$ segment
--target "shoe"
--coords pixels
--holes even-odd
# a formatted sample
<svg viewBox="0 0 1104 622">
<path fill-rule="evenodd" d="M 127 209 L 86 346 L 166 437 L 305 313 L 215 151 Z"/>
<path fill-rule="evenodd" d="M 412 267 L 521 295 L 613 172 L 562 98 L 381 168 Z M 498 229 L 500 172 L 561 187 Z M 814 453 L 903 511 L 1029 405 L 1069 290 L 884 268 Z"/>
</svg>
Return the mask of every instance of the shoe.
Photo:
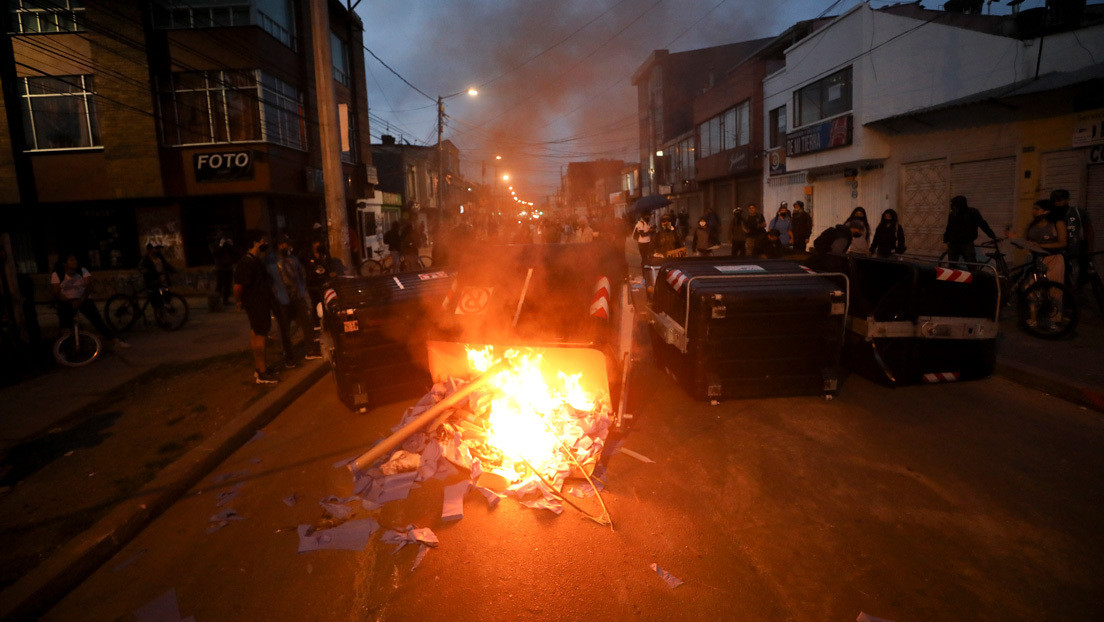
<svg viewBox="0 0 1104 622">
<path fill-rule="evenodd" d="M 273 373 L 267 370 L 263 372 L 255 370 L 254 376 L 256 384 L 275 384 L 279 382 L 278 377 Z"/>
<path fill-rule="evenodd" d="M 284 360 L 282 364 L 282 366 L 286 369 L 294 369 L 298 367 L 298 366 L 294 361 L 290 360 Z"/>
<path fill-rule="evenodd" d="M 304 357 L 305 360 L 317 360 L 322 358 L 321 350 L 309 350 Z"/>
<path fill-rule="evenodd" d="M 114 346 L 123 349 L 128 349 L 132 347 L 126 342 L 120 339 L 115 339 L 113 343 Z"/>
</svg>

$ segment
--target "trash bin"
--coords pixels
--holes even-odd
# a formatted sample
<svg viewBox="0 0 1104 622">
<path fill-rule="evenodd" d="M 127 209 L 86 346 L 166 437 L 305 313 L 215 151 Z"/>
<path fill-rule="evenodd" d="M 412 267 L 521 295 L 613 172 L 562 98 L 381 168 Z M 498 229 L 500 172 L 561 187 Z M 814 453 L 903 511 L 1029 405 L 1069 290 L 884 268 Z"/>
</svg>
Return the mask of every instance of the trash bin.
<svg viewBox="0 0 1104 622">
<path fill-rule="evenodd" d="M 702 400 L 732 397 L 768 397 L 790 395 L 834 395 L 839 385 L 839 360 L 844 337 L 848 293 L 847 276 L 814 273 L 792 260 L 719 259 L 706 257 L 666 261 L 660 273 L 650 311 L 650 331 L 656 364 L 675 377 L 693 398 Z"/>
<path fill-rule="evenodd" d="M 998 326 L 999 291 L 996 274 L 990 269 L 958 270 L 919 261 L 852 256 L 849 260 L 852 291 L 848 338 L 845 349 L 845 362 L 849 368 L 875 381 L 890 385 L 934 383 L 989 377 L 995 367 Z"/>
<path fill-rule="evenodd" d="M 453 276 L 451 272 L 429 269 L 374 277 L 339 277 L 328 282 L 325 294 L 324 328 L 330 335 L 333 345 L 331 359 L 340 399 L 351 409 L 358 410 L 422 395 L 432 385 L 425 353 L 425 344 L 433 315 L 427 312 L 439 307 L 452 286 Z"/>
</svg>

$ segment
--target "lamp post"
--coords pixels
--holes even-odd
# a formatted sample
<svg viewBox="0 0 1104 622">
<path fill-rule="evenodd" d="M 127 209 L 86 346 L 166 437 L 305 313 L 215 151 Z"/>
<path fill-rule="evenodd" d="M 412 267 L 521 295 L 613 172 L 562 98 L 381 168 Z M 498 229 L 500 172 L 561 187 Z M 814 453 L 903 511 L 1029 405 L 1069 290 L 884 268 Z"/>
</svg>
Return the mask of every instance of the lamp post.
<svg viewBox="0 0 1104 622">
<path fill-rule="evenodd" d="M 445 117 L 444 106 L 444 100 L 466 93 L 470 96 L 474 96 L 478 95 L 478 91 L 473 87 L 464 91 L 460 91 L 444 96 L 438 96 L 437 101 L 437 141 L 436 145 L 437 157 L 437 183 L 436 194 L 438 214 L 440 218 L 444 208 L 442 195 L 443 179 L 443 161 L 442 138 Z"/>
</svg>

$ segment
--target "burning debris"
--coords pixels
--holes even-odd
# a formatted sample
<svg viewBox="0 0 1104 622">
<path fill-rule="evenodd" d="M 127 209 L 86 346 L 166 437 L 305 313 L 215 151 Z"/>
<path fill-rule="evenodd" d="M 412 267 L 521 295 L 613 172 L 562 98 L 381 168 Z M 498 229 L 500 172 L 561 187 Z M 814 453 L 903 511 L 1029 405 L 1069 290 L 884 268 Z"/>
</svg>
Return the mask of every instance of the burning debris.
<svg viewBox="0 0 1104 622">
<path fill-rule="evenodd" d="M 369 507 L 405 497 L 414 483 L 432 478 L 449 479 L 461 469 L 470 472 L 469 483 L 494 506 L 503 494 L 511 495 L 527 506 L 561 513 L 565 502 L 600 523 L 613 526 L 603 504 L 602 516 L 590 515 L 565 497 L 564 483 L 573 478 L 587 481 L 574 487 L 596 492 L 602 487 L 591 478 L 603 450 L 612 419 L 609 393 L 584 388 L 580 373 L 568 374 L 545 361 L 546 353 L 533 349 L 513 350 L 497 355 L 492 347 L 465 350 L 470 379 L 449 375 L 406 412 L 393 434 L 363 456 L 347 463 L 355 478 L 354 491 Z M 442 514 L 444 519 L 462 518 L 462 498 L 471 488 L 464 482 L 449 487 Z"/>
</svg>

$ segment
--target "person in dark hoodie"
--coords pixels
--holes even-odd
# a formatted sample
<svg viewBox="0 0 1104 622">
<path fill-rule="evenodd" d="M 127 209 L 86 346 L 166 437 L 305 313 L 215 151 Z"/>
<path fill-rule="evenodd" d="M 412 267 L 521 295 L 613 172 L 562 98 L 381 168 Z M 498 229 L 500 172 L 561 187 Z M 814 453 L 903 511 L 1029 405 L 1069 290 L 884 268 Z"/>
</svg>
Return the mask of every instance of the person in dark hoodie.
<svg viewBox="0 0 1104 622">
<path fill-rule="evenodd" d="M 883 257 L 888 257 L 894 254 L 902 254 L 906 251 L 904 232 L 898 221 L 897 212 L 893 209 L 886 209 L 883 213 L 880 222 L 875 230 L 870 249 L 871 254 Z"/>
<path fill-rule="evenodd" d="M 959 195 L 952 198 L 950 202 L 951 207 L 948 217 L 943 239 L 947 252 L 947 258 L 949 262 L 963 261 L 973 263 L 977 261 L 974 243 L 978 236 L 979 229 L 992 239 L 997 239 L 996 235 L 978 210 L 969 206 L 965 196 Z"/>
<path fill-rule="evenodd" d="M 703 215 L 698 222 L 698 227 L 695 231 L 692 240 L 692 252 L 698 256 L 712 256 L 712 251 L 711 236 L 707 218 Z"/>
</svg>

